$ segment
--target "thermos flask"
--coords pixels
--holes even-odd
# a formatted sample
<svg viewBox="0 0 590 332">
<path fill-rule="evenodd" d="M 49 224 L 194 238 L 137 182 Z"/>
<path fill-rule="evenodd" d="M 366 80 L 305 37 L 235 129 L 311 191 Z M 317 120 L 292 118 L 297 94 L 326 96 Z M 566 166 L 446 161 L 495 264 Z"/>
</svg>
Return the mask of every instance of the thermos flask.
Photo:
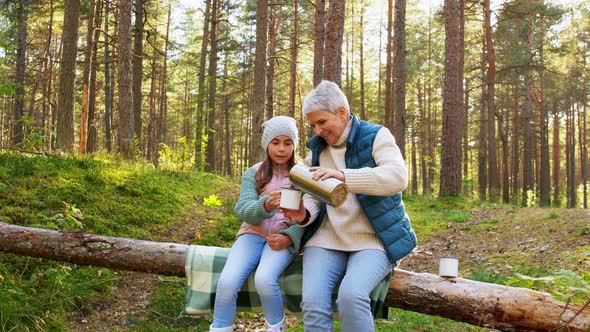
<svg viewBox="0 0 590 332">
<path fill-rule="evenodd" d="M 330 178 L 325 180 L 313 180 L 312 177 L 313 173 L 308 166 L 299 164 L 292 167 L 289 174 L 289 178 L 296 188 L 334 207 L 338 207 L 346 200 L 348 193 L 347 185 L 343 182 L 334 178 Z"/>
</svg>

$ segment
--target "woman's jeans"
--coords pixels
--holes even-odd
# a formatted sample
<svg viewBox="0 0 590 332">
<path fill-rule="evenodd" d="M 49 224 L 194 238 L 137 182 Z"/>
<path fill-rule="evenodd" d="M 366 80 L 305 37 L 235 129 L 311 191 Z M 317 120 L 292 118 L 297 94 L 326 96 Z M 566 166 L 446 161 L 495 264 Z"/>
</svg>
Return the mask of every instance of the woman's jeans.
<svg viewBox="0 0 590 332">
<path fill-rule="evenodd" d="M 231 249 L 223 270 L 218 281 L 214 307 L 213 328 L 221 328 L 233 325 L 236 309 L 237 296 L 240 289 L 252 271 L 256 269 L 254 281 L 257 292 L 260 297 L 266 320 L 269 324 L 274 325 L 282 321 L 284 314 L 284 305 L 278 281 L 279 277 L 295 257 L 288 250 L 274 251 L 267 244 L 266 239 L 258 235 L 250 234 L 243 234 L 237 238 Z"/>
<path fill-rule="evenodd" d="M 392 266 L 385 252 L 378 250 L 365 250 L 353 252 L 336 251 L 317 247 L 306 247 L 303 256 L 303 297 L 302 306 L 305 332 L 322 332 L 333 331 L 333 310 L 331 302 L 333 291 L 338 284 L 342 280 L 339 286 L 337 304 L 343 332 L 361 332 L 374 331 L 374 322 L 370 305 L 370 293 L 387 274 L 391 272 Z"/>
</svg>

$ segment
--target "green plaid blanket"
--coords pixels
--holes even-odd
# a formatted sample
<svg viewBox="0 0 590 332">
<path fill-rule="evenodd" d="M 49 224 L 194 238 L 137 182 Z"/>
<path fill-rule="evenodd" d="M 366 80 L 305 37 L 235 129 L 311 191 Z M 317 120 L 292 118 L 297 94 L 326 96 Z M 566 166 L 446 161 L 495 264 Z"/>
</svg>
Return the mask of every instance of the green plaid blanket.
<svg viewBox="0 0 590 332">
<path fill-rule="evenodd" d="M 185 264 L 185 269 L 187 281 L 186 292 L 186 302 L 185 313 L 191 315 L 199 315 L 211 312 L 214 305 L 217 282 L 226 261 L 230 248 L 207 246 L 191 245 L 186 253 Z M 298 255 L 280 277 L 279 281 L 286 310 L 296 315 L 301 313 L 300 303 L 302 299 L 302 256 Z M 260 299 L 254 286 L 253 273 L 246 281 L 238 294 L 237 305 L 237 311 L 262 311 Z M 370 295 L 373 315 L 376 319 L 387 319 L 388 309 L 384 302 L 389 288 L 391 273 L 379 283 Z M 333 305 L 336 313 L 335 295 Z"/>
</svg>

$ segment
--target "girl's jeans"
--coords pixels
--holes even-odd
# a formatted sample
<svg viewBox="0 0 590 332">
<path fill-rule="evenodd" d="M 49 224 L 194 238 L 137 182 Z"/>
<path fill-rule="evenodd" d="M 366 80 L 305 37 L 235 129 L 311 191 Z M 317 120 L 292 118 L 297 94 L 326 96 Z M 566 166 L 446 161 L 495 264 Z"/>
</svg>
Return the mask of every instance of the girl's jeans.
<svg viewBox="0 0 590 332">
<path fill-rule="evenodd" d="M 334 289 L 342 279 L 339 286 L 337 304 L 343 332 L 363 332 L 374 331 L 374 324 L 370 304 L 370 293 L 377 285 L 391 270 L 392 266 L 385 252 L 378 250 L 365 250 L 353 252 L 336 251 L 317 247 L 306 247 L 303 256 L 303 297 L 302 306 L 305 332 L 322 332 L 333 331 L 333 309 L 331 304 L 332 294 Z"/>
<path fill-rule="evenodd" d="M 266 239 L 258 235 L 250 234 L 243 234 L 237 238 L 232 247 L 217 285 L 212 328 L 221 328 L 233 325 L 236 309 L 237 296 L 240 289 L 252 271 L 256 269 L 254 281 L 257 292 L 260 297 L 267 322 L 272 325 L 279 323 L 283 318 L 284 312 L 284 305 L 278 281 L 279 276 L 293 260 L 294 255 L 286 249 L 279 251 L 272 250 L 267 244 Z"/>
</svg>

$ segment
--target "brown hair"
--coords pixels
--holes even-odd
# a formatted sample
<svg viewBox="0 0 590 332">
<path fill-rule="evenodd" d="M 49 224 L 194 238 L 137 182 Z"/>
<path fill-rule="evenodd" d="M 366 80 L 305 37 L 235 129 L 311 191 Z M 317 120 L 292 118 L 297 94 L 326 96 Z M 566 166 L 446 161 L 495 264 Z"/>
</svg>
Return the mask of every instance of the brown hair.
<svg viewBox="0 0 590 332">
<path fill-rule="evenodd" d="M 260 166 L 256 174 L 256 189 L 259 194 L 263 191 L 266 185 L 271 181 L 273 174 L 273 164 L 272 160 L 268 154 L 267 154 L 265 159 Z M 288 162 L 288 171 L 296 164 L 301 163 L 301 158 L 293 151 L 292 155 Z"/>
</svg>

